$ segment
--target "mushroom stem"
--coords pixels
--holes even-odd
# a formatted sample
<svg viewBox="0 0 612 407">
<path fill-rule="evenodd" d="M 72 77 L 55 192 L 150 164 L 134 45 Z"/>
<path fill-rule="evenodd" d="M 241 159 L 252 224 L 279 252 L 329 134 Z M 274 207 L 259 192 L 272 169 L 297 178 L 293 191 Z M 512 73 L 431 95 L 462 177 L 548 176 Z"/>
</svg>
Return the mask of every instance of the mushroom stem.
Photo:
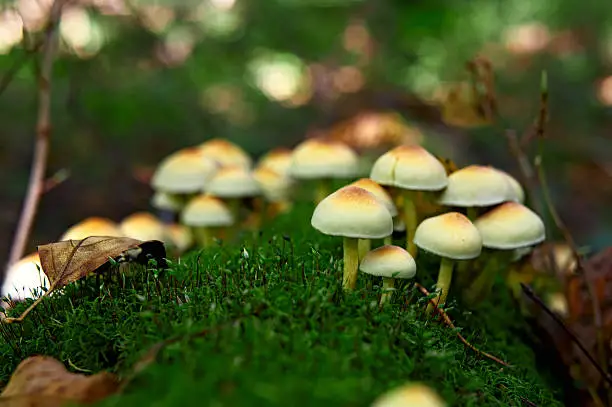
<svg viewBox="0 0 612 407">
<path fill-rule="evenodd" d="M 315 195 L 315 204 L 319 203 L 330 194 L 331 190 L 331 180 L 326 178 L 322 178 L 324 179 L 319 179 L 316 186 Z"/>
<path fill-rule="evenodd" d="M 413 241 L 414 236 L 417 226 L 417 219 L 416 208 L 414 202 L 412 198 L 412 192 L 405 190 L 403 193 L 403 203 L 404 221 L 406 225 L 406 240 L 407 238 L 406 247 L 407 251 L 414 257 L 416 257 L 417 251 L 417 247 Z"/>
<path fill-rule="evenodd" d="M 394 285 L 395 279 L 393 278 L 387 277 L 383 277 L 383 293 L 382 293 L 379 305 L 382 306 L 388 302 L 389 302 L 392 296 L 394 289 Z"/>
<path fill-rule="evenodd" d="M 475 207 L 467 207 L 467 216 L 472 222 L 476 220 L 478 217 L 479 212 L 477 208 Z"/>
<path fill-rule="evenodd" d="M 358 245 L 359 240 L 358 238 L 344 237 L 343 247 L 344 253 L 344 261 L 343 284 L 344 289 L 352 290 L 356 287 L 359 259 L 359 254 Z"/>
<path fill-rule="evenodd" d="M 478 276 L 464 291 L 463 295 L 465 300 L 468 305 L 473 306 L 478 304 L 484 300 L 491 291 L 494 284 L 496 275 L 501 269 L 503 265 L 509 257 L 508 253 L 503 252 L 491 253 L 491 254 L 482 271 Z"/>
<path fill-rule="evenodd" d="M 358 246 L 359 258 L 359 262 L 361 262 L 365 256 L 371 249 L 371 240 L 369 239 L 359 239 Z"/>
<path fill-rule="evenodd" d="M 393 244 L 393 240 L 392 235 L 388 235 L 390 236 L 385 237 L 383 241 L 383 245 L 391 245 Z"/>
<path fill-rule="evenodd" d="M 212 235 L 210 229 L 206 227 L 196 227 L 192 230 L 196 240 L 201 247 L 206 248 L 210 247 L 212 243 Z"/>
<path fill-rule="evenodd" d="M 433 300 L 437 306 L 441 306 L 445 303 L 450 287 L 452 279 L 454 260 L 443 257 L 441 261 L 436 288 L 438 292 L 439 290 L 438 298 Z M 433 310 L 433 306 L 430 302 L 426 310 L 429 315 Z"/>
</svg>

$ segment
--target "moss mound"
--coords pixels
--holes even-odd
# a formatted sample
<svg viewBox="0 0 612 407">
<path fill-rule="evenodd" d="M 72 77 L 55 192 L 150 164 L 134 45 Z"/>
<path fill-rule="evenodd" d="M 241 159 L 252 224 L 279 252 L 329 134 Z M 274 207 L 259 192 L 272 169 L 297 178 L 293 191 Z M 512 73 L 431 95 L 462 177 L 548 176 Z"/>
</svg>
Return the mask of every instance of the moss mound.
<svg viewBox="0 0 612 407">
<path fill-rule="evenodd" d="M 92 277 L 69 286 L 45 301 L 20 325 L 2 326 L 0 379 L 5 385 L 17 364 L 25 357 L 36 354 L 50 355 L 66 362 L 71 370 L 85 372 L 106 369 L 130 377 L 134 365 L 152 345 L 169 338 L 179 338 L 159 352 L 156 361 L 134 376 L 123 394 L 104 400 L 102 406 L 177 406 L 181 405 L 274 406 L 319 406 L 323 405 L 366 406 L 386 390 L 411 380 L 426 382 L 438 391 L 452 406 L 518 406 L 523 405 L 560 406 L 561 391 L 536 362 L 534 351 L 522 342 L 519 334 L 527 329 L 502 288 L 481 311 L 467 312 L 460 305 L 448 311 L 465 337 L 477 347 L 513 365 L 509 369 L 480 356 L 465 347 L 451 329 L 424 315 L 425 298 L 408 284 L 400 285 L 391 305 L 381 310 L 376 306 L 380 281 L 361 274 L 357 290 L 349 294 L 341 292 L 341 241 L 317 233 L 308 224 L 313 207 L 303 206 L 273 222 L 261 235 L 240 246 L 221 246 L 186 256 L 164 273 L 135 266 L 123 276 L 117 273 L 99 279 Z M 438 268 L 424 255 L 418 262 L 417 281 L 431 287 Z M 22 303 L 14 313 L 28 306 Z"/>
</svg>

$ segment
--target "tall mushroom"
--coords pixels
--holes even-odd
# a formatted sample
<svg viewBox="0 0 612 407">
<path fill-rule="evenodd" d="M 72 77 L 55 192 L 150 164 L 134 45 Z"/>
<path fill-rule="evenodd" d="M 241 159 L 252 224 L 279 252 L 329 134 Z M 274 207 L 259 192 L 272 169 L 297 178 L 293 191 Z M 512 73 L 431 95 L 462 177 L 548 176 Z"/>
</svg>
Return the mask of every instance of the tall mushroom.
<svg viewBox="0 0 612 407">
<path fill-rule="evenodd" d="M 469 305 L 475 305 L 483 300 L 491 291 L 497 272 L 508 265 L 515 249 L 536 245 L 546 239 L 544 224 L 540 217 L 528 208 L 517 202 L 507 202 L 486 213 L 477 219 L 474 223 L 482 238 L 483 246 L 488 253 L 488 260 L 478 276 L 464 292 L 464 296 Z"/>
<path fill-rule="evenodd" d="M 315 209 L 311 219 L 311 225 L 316 229 L 324 234 L 343 237 L 344 260 L 343 287 L 347 289 L 354 289 L 356 285 L 359 259 L 358 258 L 358 239 L 381 239 L 392 233 L 393 226 L 392 217 L 386 208 L 373 194 L 359 187 L 350 186 L 342 188 L 322 200 Z"/>
<path fill-rule="evenodd" d="M 454 264 L 456 260 L 464 260 L 476 258 L 480 255 L 482 248 L 482 239 L 478 230 L 467 217 L 457 212 L 451 212 L 425 219 L 417 228 L 414 239 L 415 244 L 420 248 L 441 257 L 441 263 L 436 286 L 439 292 L 437 304 L 441 305 L 445 303 L 450 287 L 452 279 Z M 433 308 L 430 303 L 427 308 L 427 313 L 431 312 Z"/>
<path fill-rule="evenodd" d="M 252 165 L 252 159 L 242 148 L 226 139 L 218 138 L 213 138 L 203 143 L 196 147 L 202 157 L 206 160 L 211 160 L 217 163 L 220 167 L 233 166 L 238 166 L 246 169 L 250 169 Z"/>
<path fill-rule="evenodd" d="M 330 185 L 332 179 L 341 179 L 352 178 L 357 174 L 359 167 L 359 160 L 357 154 L 348 146 L 340 142 L 317 139 L 308 139 L 300 144 L 293 150 L 290 169 L 290 175 L 295 178 L 301 180 L 316 180 L 315 202 L 318 203 L 330 193 L 331 186 Z"/>
<path fill-rule="evenodd" d="M 380 306 L 384 305 L 391 298 L 395 284 L 395 279 L 409 279 L 415 276 L 417 267 L 413 257 L 404 249 L 400 247 L 391 245 L 386 245 L 373 250 L 367 253 L 359 265 L 360 272 L 383 278 L 383 293 L 380 300 Z"/>
<path fill-rule="evenodd" d="M 413 241 L 414 234 L 418 223 L 414 197 L 414 191 L 423 191 L 428 192 L 439 191 L 446 187 L 448 182 L 445 168 L 439 160 L 421 146 L 414 145 L 412 146 L 399 146 L 389 151 L 378 158 L 371 170 L 370 178 L 382 185 L 393 187 L 400 189 L 403 200 L 402 207 L 407 236 L 406 247 L 412 256 L 416 256 L 417 248 Z"/>
</svg>

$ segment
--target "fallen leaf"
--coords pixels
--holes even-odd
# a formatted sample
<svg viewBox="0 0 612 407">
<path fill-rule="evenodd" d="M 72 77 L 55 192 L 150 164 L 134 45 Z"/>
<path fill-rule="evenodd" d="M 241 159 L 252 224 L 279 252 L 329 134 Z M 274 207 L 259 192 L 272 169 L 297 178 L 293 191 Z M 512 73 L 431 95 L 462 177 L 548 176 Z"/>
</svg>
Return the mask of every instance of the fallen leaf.
<svg viewBox="0 0 612 407">
<path fill-rule="evenodd" d="M 48 407 L 62 406 L 70 402 L 87 403 L 94 403 L 116 392 L 119 388 L 119 380 L 112 374 L 105 372 L 98 373 L 90 376 L 69 372 L 61 362 L 51 357 L 45 356 L 33 356 L 24 360 L 18 365 L 5 389 L 0 395 L 0 406 L 23 407 L 29 406 Z"/>
</svg>

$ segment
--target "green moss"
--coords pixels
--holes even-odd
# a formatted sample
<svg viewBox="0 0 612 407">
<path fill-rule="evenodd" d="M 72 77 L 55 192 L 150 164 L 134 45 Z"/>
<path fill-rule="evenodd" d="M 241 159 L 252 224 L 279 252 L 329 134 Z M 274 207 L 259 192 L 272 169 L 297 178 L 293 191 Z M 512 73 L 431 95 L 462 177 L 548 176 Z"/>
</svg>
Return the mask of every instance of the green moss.
<svg viewBox="0 0 612 407">
<path fill-rule="evenodd" d="M 70 286 L 42 303 L 22 325 L 2 326 L 0 380 L 5 383 L 18 363 L 31 354 L 47 354 L 66 362 L 71 370 L 96 371 L 106 369 L 128 377 L 134 365 L 152 345 L 167 338 L 186 336 L 161 351 L 156 362 L 132 379 L 124 394 L 104 400 L 102 406 L 177 406 L 186 404 L 260 406 L 289 405 L 298 406 L 320 405 L 367 406 L 378 395 L 409 380 L 423 381 L 437 389 L 452 406 L 524 406 L 524 398 L 540 406 L 560 406 L 560 391 L 536 363 L 533 351 L 522 342 L 518 333 L 526 329 L 508 296 L 501 288 L 489 303 L 470 314 L 460 306 L 448 312 L 472 344 L 514 365 L 510 368 L 503 367 L 465 348 L 454 331 L 425 316 L 423 296 L 406 284 L 400 285 L 392 303 L 381 311 L 376 305 L 381 281 L 360 274 L 357 291 L 345 294 L 341 288 L 341 239 L 319 235 L 309 224 L 312 207 L 305 206 L 275 221 L 258 240 L 243 246 L 219 246 L 187 256 L 165 273 L 134 267 L 128 275 L 105 278 L 100 289 L 93 277 Z M 436 259 L 419 255 L 417 280 L 431 287 L 437 268 Z M 196 339 L 187 335 L 203 331 Z M 455 291 L 454 287 L 450 292 L 451 306 Z"/>
</svg>

